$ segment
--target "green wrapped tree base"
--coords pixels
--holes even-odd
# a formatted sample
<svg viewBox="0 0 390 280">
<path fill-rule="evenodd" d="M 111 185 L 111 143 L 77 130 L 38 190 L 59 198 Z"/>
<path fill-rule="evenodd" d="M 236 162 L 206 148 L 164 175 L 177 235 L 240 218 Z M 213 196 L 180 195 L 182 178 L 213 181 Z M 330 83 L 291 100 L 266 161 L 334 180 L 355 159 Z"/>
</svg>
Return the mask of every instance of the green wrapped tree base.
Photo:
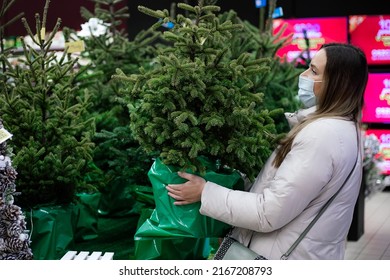
<svg viewBox="0 0 390 280">
<path fill-rule="evenodd" d="M 27 221 L 29 221 L 29 229 L 31 232 L 31 247 L 33 254 L 34 260 L 57 260 L 61 258 L 74 243 L 74 232 L 77 218 L 73 203 L 68 205 L 43 206 L 26 213 Z"/>
<path fill-rule="evenodd" d="M 109 188 L 102 190 L 98 213 L 103 216 L 107 216 L 118 217 L 137 214 L 137 209 L 135 209 L 136 200 L 133 198 L 132 192 L 135 187 L 134 185 L 129 183 L 122 179 L 117 179 L 119 180 L 114 180 L 109 184 Z"/>
<path fill-rule="evenodd" d="M 90 240 L 94 239 L 98 237 L 98 222 L 97 207 L 99 202 L 100 194 L 97 193 L 93 194 L 77 194 L 78 201 L 74 203 L 59 205 L 43 205 L 25 212 L 28 229 L 31 231 L 31 248 L 34 260 L 58 260 L 69 250 L 74 247 L 75 242 Z"/>
<path fill-rule="evenodd" d="M 86 193 L 80 193 L 76 195 L 78 201 L 73 208 L 76 213 L 76 222 L 75 234 L 74 238 L 76 242 L 79 241 L 84 241 L 94 239 L 98 237 L 98 206 L 100 201 L 101 193 L 94 193 L 90 194 Z"/>
<path fill-rule="evenodd" d="M 153 191 L 155 202 L 155 208 L 150 217 L 140 226 L 135 235 L 136 238 L 142 237 L 144 238 L 148 237 L 152 239 L 157 237 L 162 238 L 176 238 L 180 237 L 193 238 L 220 237 L 225 235 L 227 231 L 231 226 L 211 218 L 199 214 L 200 202 L 188 205 L 180 206 L 173 205 L 174 200 L 167 195 L 166 184 L 176 184 L 185 182 L 185 179 L 178 176 L 177 171 L 179 171 L 178 167 L 164 165 L 160 158 L 157 158 L 148 173 L 149 178 L 152 184 Z M 241 189 L 243 186 L 243 181 L 239 172 L 230 169 L 222 168 L 218 168 L 218 165 L 206 159 L 200 158 L 206 168 L 204 178 L 208 181 L 214 182 L 231 189 Z"/>
<path fill-rule="evenodd" d="M 135 259 L 140 260 L 192 260 L 207 259 L 210 254 L 211 249 L 210 244 L 210 238 L 189 238 L 185 237 L 169 238 L 149 238 L 137 237 L 135 240 Z M 144 209 L 141 213 L 138 224 L 138 228 L 149 218 L 154 209 Z"/>
<path fill-rule="evenodd" d="M 207 259 L 209 255 L 209 238 L 176 238 L 168 239 L 164 238 L 144 239 L 140 239 L 136 240 L 135 245 L 135 258 L 138 260 L 198 260 Z"/>
</svg>

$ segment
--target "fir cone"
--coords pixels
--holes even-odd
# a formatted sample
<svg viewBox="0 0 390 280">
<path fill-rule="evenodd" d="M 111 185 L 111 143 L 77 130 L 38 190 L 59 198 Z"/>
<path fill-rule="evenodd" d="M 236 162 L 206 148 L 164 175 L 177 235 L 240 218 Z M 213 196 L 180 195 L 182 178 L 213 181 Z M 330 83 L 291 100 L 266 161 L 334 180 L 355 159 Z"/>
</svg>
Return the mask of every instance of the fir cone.
<svg viewBox="0 0 390 280">
<path fill-rule="evenodd" d="M 28 252 L 25 251 L 17 253 L 0 253 L 0 260 L 29 260 L 33 259 L 33 256 L 30 249 Z"/>
<path fill-rule="evenodd" d="M 22 215 L 22 212 L 20 207 L 12 204 L 6 204 L 2 209 L 2 213 L 0 213 L 0 217 L 5 220 L 11 221 L 15 221 L 18 220 L 20 215 Z"/>
<path fill-rule="evenodd" d="M 5 167 L 0 167 L 0 194 L 5 192 L 9 193 L 17 191 L 16 190 L 16 186 L 14 182 L 15 182 L 17 175 L 17 173 L 14 168 L 7 163 Z"/>
<path fill-rule="evenodd" d="M 7 189 L 7 183 L 2 180 L 4 177 L 4 175 L 2 174 L 0 174 L 0 194 L 6 193 L 5 192 Z"/>
<path fill-rule="evenodd" d="M 8 253 L 10 254 L 6 253 L 1 253 L 0 251 L 0 260 L 17 260 L 16 257 L 17 257 L 16 255 L 18 254 Z"/>
<path fill-rule="evenodd" d="M 24 215 L 20 218 L 19 222 L 20 226 L 24 231 L 27 227 L 27 225 L 25 220 L 25 216 Z"/>
<path fill-rule="evenodd" d="M 1 219 L 0 222 L 0 237 L 3 237 L 1 236 L 5 237 L 6 235 L 7 230 L 5 224 Z"/>
<path fill-rule="evenodd" d="M 26 247 L 26 241 L 28 238 L 29 237 L 25 235 L 27 234 L 21 234 L 19 237 L 15 238 L 8 238 L 4 240 L 4 251 L 6 251 L 12 253 L 17 253 L 24 250 Z"/>
<path fill-rule="evenodd" d="M 4 252 L 6 248 L 5 242 L 3 238 L 0 238 L 0 253 Z"/>
<path fill-rule="evenodd" d="M 5 172 L 6 176 L 10 179 L 8 180 L 13 183 L 16 180 L 17 176 L 17 172 L 11 165 L 7 164 L 7 166 L 5 168 Z"/>
<path fill-rule="evenodd" d="M 0 260 L 29 260 L 33 258 L 33 255 L 31 250 L 29 247 L 29 238 L 27 234 L 26 233 L 22 233 L 15 237 L 9 237 L 5 239 L 1 238 L 0 239 Z"/>
<path fill-rule="evenodd" d="M 13 237 L 16 238 L 20 236 L 20 235 L 24 233 L 24 232 L 23 228 L 21 228 L 19 220 L 11 224 L 7 227 L 7 234 L 9 237 Z"/>
<path fill-rule="evenodd" d="M 33 259 L 33 255 L 31 249 L 27 248 L 27 249 L 23 251 L 16 254 L 12 254 L 12 257 L 14 257 L 14 260 L 29 260 Z"/>
<path fill-rule="evenodd" d="M 14 185 L 14 183 L 17 177 L 17 173 L 15 169 L 7 163 L 6 166 L 2 167 L 0 167 L 0 182 L 5 185 Z M 15 188 L 14 186 L 13 188 Z"/>
</svg>

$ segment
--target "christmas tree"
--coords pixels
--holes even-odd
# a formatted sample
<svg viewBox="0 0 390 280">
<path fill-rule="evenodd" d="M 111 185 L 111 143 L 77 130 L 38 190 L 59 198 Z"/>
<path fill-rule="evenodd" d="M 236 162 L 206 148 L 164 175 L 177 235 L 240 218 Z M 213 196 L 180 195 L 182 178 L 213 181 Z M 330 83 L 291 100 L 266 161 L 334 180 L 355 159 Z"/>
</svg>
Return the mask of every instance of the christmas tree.
<svg viewBox="0 0 390 280">
<path fill-rule="evenodd" d="M 26 226 L 25 218 L 20 207 L 14 204 L 14 198 L 17 194 L 15 181 L 17 176 L 16 170 L 12 167 L 11 152 L 7 147 L 6 140 L 13 136 L 3 126 L 2 120 L 0 120 L 0 260 L 27 260 L 32 259 L 33 255 L 29 246 L 30 242 Z M 6 71 L 6 65 L 3 59 L 8 56 L 11 50 L 4 47 L 4 28 L 19 19 L 23 14 L 21 13 L 10 20 L 3 22 L 4 16 L 7 11 L 15 1 L 3 1 L 0 11 L 0 31 L 2 66 L 0 73 L 2 82 L 6 81 L 6 76 L 2 74 Z"/>
<path fill-rule="evenodd" d="M 154 69 L 142 69 L 140 74 L 127 75 L 119 70 L 116 78 L 126 82 L 131 118 L 130 125 L 134 135 L 143 147 L 148 151 L 157 151 L 165 164 L 172 164 L 185 168 L 189 167 L 201 172 L 205 169 L 198 157 L 204 156 L 224 166 L 239 170 L 253 179 L 269 156 L 278 138 L 273 117 L 277 112 L 264 108 L 263 93 L 254 91 L 253 87 L 256 80 L 269 74 L 271 60 L 267 58 L 256 58 L 250 53 L 243 52 L 236 58 L 232 58 L 232 34 L 244 27 L 229 20 L 221 21 L 217 15 L 221 8 L 214 5 L 206 5 L 200 0 L 197 6 L 180 3 L 176 6 L 185 12 L 187 16 L 180 14 L 172 18 L 167 10 L 152 10 L 141 5 L 138 10 L 157 19 L 155 26 L 172 25 L 172 29 L 164 32 L 163 36 L 171 45 L 160 49 Z"/>
<path fill-rule="evenodd" d="M 82 25 L 82 30 L 76 33 L 76 37 L 84 41 L 85 45 L 85 51 L 81 52 L 81 56 L 91 62 L 89 70 L 101 74 L 99 83 L 90 89 L 93 90 L 93 110 L 97 119 L 97 130 L 106 129 L 111 130 L 119 125 L 128 124 L 128 113 L 123 114 L 123 106 L 118 99 L 118 89 L 117 82 L 111 80 L 111 76 L 114 74 L 117 67 L 121 68 L 126 73 L 137 73 L 140 66 L 148 66 L 155 53 L 152 43 L 156 39 L 159 34 L 150 29 L 142 32 L 132 41 L 129 41 L 127 34 L 123 28 L 123 20 L 129 17 L 128 8 L 124 5 L 122 0 L 89 0 L 95 3 L 95 8 L 93 12 L 89 11 L 85 7 L 81 7 L 81 15 L 87 22 Z"/>
<path fill-rule="evenodd" d="M 270 70 L 267 75 L 258 76 L 254 83 L 252 90 L 255 92 L 260 91 L 264 93 L 264 107 L 270 110 L 275 109 L 281 109 L 280 114 L 274 116 L 275 124 L 278 132 L 283 133 L 289 131 L 289 126 L 284 116 L 283 112 L 293 112 L 300 108 L 301 104 L 297 97 L 297 87 L 298 77 L 302 70 L 298 68 L 293 64 L 283 60 L 279 57 L 275 55 L 278 50 L 289 42 L 290 37 L 280 37 L 287 26 L 284 26 L 277 34 L 273 34 L 273 20 L 272 15 L 275 9 L 276 0 L 270 0 L 267 6 L 260 8 L 260 22 L 259 26 L 255 26 L 249 22 L 238 17 L 236 12 L 232 10 L 220 15 L 221 20 L 230 20 L 235 23 L 243 25 L 244 31 L 237 32 L 233 33 L 232 42 L 232 57 L 237 58 L 241 53 L 246 52 L 251 53 L 255 58 L 266 57 L 270 58 Z M 265 18 L 266 10 L 268 16 Z"/>
<path fill-rule="evenodd" d="M 33 44 L 26 44 L 22 39 L 23 49 L 17 64 L 11 64 L 7 56 L 0 57 L 5 68 L 2 74 L 1 88 L 0 109 L 4 123 L 13 133 L 12 147 L 15 154 L 13 162 L 19 174 L 17 181 L 18 189 L 22 194 L 16 198 L 21 207 L 33 207 L 39 204 L 52 203 L 70 203 L 74 198 L 74 194 L 81 186 L 83 175 L 87 168 L 87 164 L 92 158 L 93 143 L 91 139 L 94 132 L 94 122 L 92 118 L 86 119 L 87 109 L 89 105 L 88 94 L 84 93 L 83 82 L 89 79 L 86 68 L 77 69 L 77 59 L 66 52 L 58 56 L 51 48 L 53 38 L 59 29 L 62 19 L 58 19 L 51 33 L 46 33 L 46 21 L 50 1 L 46 0 L 43 16 L 36 14 L 36 31 L 32 31 L 25 18 L 21 19 Z"/>
<path fill-rule="evenodd" d="M 117 203 L 121 197 L 129 197 L 128 190 L 134 195 L 141 186 L 150 186 L 147 176 L 147 171 L 152 164 L 153 154 L 145 152 L 133 136 L 129 126 L 129 115 L 127 105 L 122 99 L 119 82 L 111 79 L 118 66 L 128 75 L 138 73 L 140 67 L 150 68 L 156 52 L 154 44 L 161 35 L 152 28 L 140 32 L 132 41 L 128 40 L 128 36 L 123 28 L 124 20 L 130 16 L 125 1 L 117 0 L 91 0 L 96 3 L 94 10 L 90 11 L 81 6 L 81 15 L 87 22 L 82 25 L 82 30 L 78 32 L 73 31 L 77 38 L 83 40 L 85 44 L 85 51 L 81 52 L 81 56 L 90 62 L 89 70 L 102 77 L 88 88 L 92 96 L 91 116 L 96 119 L 96 133 L 93 140 L 96 145 L 93 157 L 93 164 L 98 172 L 91 172 L 87 177 L 90 182 L 96 185 L 103 194 L 109 194 L 114 191 Z M 130 201 L 126 207 L 132 208 Z M 103 205 L 106 196 L 101 199 Z M 99 211 L 103 213 L 103 206 Z M 117 206 L 107 206 L 108 208 Z"/>
</svg>

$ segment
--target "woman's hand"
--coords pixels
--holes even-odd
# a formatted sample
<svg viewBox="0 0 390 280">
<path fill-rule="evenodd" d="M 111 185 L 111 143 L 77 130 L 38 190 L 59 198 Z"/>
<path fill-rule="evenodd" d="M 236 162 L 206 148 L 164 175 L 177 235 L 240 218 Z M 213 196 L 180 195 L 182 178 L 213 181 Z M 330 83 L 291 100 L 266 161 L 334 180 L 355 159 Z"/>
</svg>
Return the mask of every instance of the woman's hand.
<svg viewBox="0 0 390 280">
<path fill-rule="evenodd" d="M 201 200 L 201 196 L 205 183 L 206 185 L 206 180 L 199 176 L 183 172 L 178 172 L 178 175 L 183 178 L 189 180 L 182 184 L 170 184 L 166 186 L 169 196 L 176 200 L 174 203 L 176 205 L 185 205 L 197 202 Z"/>
</svg>

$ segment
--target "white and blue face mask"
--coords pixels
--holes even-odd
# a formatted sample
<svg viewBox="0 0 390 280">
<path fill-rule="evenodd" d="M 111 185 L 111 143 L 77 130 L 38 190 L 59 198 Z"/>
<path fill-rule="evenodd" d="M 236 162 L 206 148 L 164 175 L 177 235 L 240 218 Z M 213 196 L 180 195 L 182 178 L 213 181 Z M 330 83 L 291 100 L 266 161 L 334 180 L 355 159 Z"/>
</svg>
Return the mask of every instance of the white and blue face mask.
<svg viewBox="0 0 390 280">
<path fill-rule="evenodd" d="M 321 81 L 315 81 L 311 79 L 301 75 L 299 77 L 299 81 L 298 86 L 299 88 L 298 93 L 298 97 L 303 104 L 305 108 L 308 108 L 314 106 L 317 102 L 316 97 L 314 93 L 314 83 L 317 82 L 323 82 Z"/>
</svg>

